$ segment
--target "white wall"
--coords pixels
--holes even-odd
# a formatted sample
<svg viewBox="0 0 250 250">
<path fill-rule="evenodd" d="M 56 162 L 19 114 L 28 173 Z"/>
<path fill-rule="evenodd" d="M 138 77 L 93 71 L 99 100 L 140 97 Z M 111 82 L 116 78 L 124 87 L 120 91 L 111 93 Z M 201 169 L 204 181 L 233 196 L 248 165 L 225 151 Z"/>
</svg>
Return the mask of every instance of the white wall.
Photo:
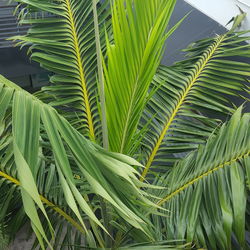
<svg viewBox="0 0 250 250">
<path fill-rule="evenodd" d="M 250 0 L 184 0 L 213 19 L 219 23 L 227 28 L 229 28 L 232 26 L 226 26 L 226 25 L 230 19 L 240 13 L 239 9 L 238 9 L 237 5 L 245 12 L 247 13 L 247 17 L 242 24 L 241 30 L 250 30 Z"/>
</svg>

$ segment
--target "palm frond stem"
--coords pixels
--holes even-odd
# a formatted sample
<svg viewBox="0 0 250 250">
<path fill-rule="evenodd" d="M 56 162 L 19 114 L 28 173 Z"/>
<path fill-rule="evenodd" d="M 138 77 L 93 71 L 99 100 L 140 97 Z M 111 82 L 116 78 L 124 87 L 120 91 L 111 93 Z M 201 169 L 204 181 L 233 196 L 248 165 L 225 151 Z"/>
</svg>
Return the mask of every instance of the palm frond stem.
<svg viewBox="0 0 250 250">
<path fill-rule="evenodd" d="M 94 19 L 95 37 L 96 47 L 97 57 L 98 77 L 99 79 L 100 95 L 101 111 L 102 117 L 101 116 L 102 131 L 103 147 L 107 150 L 109 146 L 108 141 L 108 130 L 107 126 L 106 109 L 105 97 L 104 82 L 103 68 L 102 64 L 101 53 L 101 48 L 99 30 L 99 26 L 97 10 L 96 6 L 97 4 L 97 0 L 93 0 L 93 15 Z"/>
<path fill-rule="evenodd" d="M 225 35 L 218 37 L 218 39 L 211 45 L 211 49 L 209 55 L 208 53 L 205 60 L 201 59 L 197 64 L 199 68 L 195 74 L 191 76 L 190 81 L 186 89 L 182 95 L 181 95 L 179 100 L 171 116 L 164 127 L 155 145 L 155 146 L 150 155 L 144 169 L 140 178 L 140 181 L 144 181 L 147 175 L 152 163 L 154 160 L 163 140 L 168 132 L 178 112 L 182 106 L 185 101 L 186 98 L 193 86 L 195 84 L 202 73 L 208 62 L 213 56 L 217 49 L 223 41 L 226 36 L 227 35 Z"/>
<path fill-rule="evenodd" d="M 172 192 L 165 197 L 159 201 L 158 201 L 157 205 L 161 206 L 162 205 L 178 194 L 182 191 L 186 189 L 195 183 L 206 177 L 211 174 L 227 166 L 232 165 L 232 163 L 234 163 L 246 158 L 250 156 L 250 150 L 232 159 L 226 161 L 217 166 L 210 170 L 193 179 L 176 190 Z"/>
<path fill-rule="evenodd" d="M 39 196 L 42 202 L 49 207 L 55 211 L 63 217 L 72 225 L 78 230 L 82 233 L 85 234 L 85 232 L 81 225 L 74 220 L 71 216 L 66 213 L 61 209 L 53 203 L 47 199 L 42 195 Z M 18 180 L 7 174 L 1 171 L 0 172 L 0 177 L 1 177 L 13 183 L 18 186 L 22 185 L 21 184 Z"/>
<path fill-rule="evenodd" d="M 66 4 L 69 15 L 69 22 L 72 29 L 73 35 L 73 39 L 76 51 L 77 63 L 78 68 L 80 76 L 81 86 L 82 84 L 82 89 L 86 107 L 86 111 L 89 128 L 90 138 L 93 140 L 95 140 L 95 136 L 94 129 L 93 120 L 90 107 L 88 92 L 87 90 L 85 78 L 84 77 L 83 64 L 80 51 L 80 45 L 77 34 L 76 27 L 74 19 L 70 1 L 68 0 L 66 0 Z"/>
</svg>

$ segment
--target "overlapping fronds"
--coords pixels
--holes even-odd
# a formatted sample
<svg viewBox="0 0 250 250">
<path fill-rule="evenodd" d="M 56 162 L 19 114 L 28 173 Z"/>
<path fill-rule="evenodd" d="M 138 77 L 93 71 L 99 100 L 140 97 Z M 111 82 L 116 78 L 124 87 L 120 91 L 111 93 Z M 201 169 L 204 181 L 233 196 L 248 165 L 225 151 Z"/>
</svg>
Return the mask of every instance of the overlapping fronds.
<svg viewBox="0 0 250 250">
<path fill-rule="evenodd" d="M 156 194 L 163 198 L 157 203 L 167 209 L 166 217 L 159 218 L 155 218 L 159 227 L 164 229 L 164 233 L 167 239 L 180 239 L 185 238 L 189 242 L 193 242 L 200 246 L 211 249 L 236 249 L 236 245 L 232 248 L 232 242 L 237 242 L 241 245 L 242 249 L 246 249 L 245 230 L 246 221 L 245 218 L 247 198 L 247 190 L 249 190 L 250 174 L 250 113 L 243 114 L 240 107 L 234 114 L 229 122 L 223 125 L 217 133 L 210 136 L 205 146 L 200 146 L 198 150 L 191 153 L 174 167 L 166 179 L 163 179 L 158 183 L 167 187 L 167 191 Z"/>
<path fill-rule="evenodd" d="M 104 71 L 106 83 L 105 87 L 107 114 L 107 120 L 109 135 L 109 143 L 111 151 L 120 152 L 131 155 L 134 147 L 138 122 L 148 93 L 149 86 L 160 62 L 163 49 L 166 38 L 171 34 L 174 28 L 165 33 L 172 12 L 176 1 L 174 0 L 158 0 L 150 1 L 140 0 L 136 1 L 132 0 L 119 0 L 113 2 L 112 19 L 113 41 L 107 41 L 107 64 Z"/>
<path fill-rule="evenodd" d="M 188 48 L 188 58 L 171 67 L 159 66 L 165 42 L 181 21 L 169 30 L 168 25 L 176 0 L 18 0 L 23 7 L 20 13 L 21 23 L 31 25 L 27 35 L 15 37 L 19 44 L 30 48 L 31 58 L 53 73 L 51 85 L 32 96 L 0 75 L 0 235 L 7 243 L 26 222 L 30 222 L 30 231 L 36 233 L 34 248 L 39 244 L 41 248 L 62 249 L 98 248 L 127 249 L 172 249 L 172 242 L 177 248 L 202 247 L 213 249 L 231 249 L 236 245 L 246 248 L 245 232 L 250 229 L 247 220 L 249 213 L 250 163 L 250 114 L 242 114 L 242 107 L 238 111 L 230 99 L 234 97 L 248 100 L 249 87 L 245 83 L 250 77 L 250 64 L 243 61 L 245 57 L 250 57 L 250 45 L 245 43 L 244 32 L 235 33 L 233 29 L 239 24 L 244 15 L 237 17 L 233 28 L 225 34 L 196 42 Z M 231 121 L 222 125 L 222 121 L 232 116 Z M 128 156 L 136 157 L 144 166 Z M 136 168 L 143 169 L 141 177 Z M 102 81 L 98 89 L 97 78 Z M 154 185 L 143 183 L 144 179 Z"/>
<path fill-rule="evenodd" d="M 243 33 L 233 33 L 229 32 L 214 38 L 202 40 L 196 43 L 189 49 L 189 58 L 171 67 L 161 66 L 154 78 L 152 87 L 156 92 L 148 103 L 141 121 L 141 126 L 144 130 L 142 134 L 142 163 L 146 166 L 143 172 L 142 176 L 147 177 L 148 173 L 155 174 L 160 171 L 166 172 L 173 166 L 176 160 L 182 157 L 189 151 L 194 149 L 207 138 L 220 121 L 231 115 L 234 110 L 234 105 L 230 99 L 241 96 L 242 91 L 247 92 L 246 79 L 250 78 L 250 64 L 243 61 L 245 57 L 250 57 L 249 51 L 250 45 L 241 43 L 249 38 L 241 36 Z M 241 58 L 231 57 L 236 55 L 241 56 Z"/>
<path fill-rule="evenodd" d="M 16 228 L 18 228 L 18 223 L 20 223 L 20 219 L 18 222 L 17 217 L 16 204 L 15 199 L 19 200 L 18 199 L 18 196 L 15 187 L 5 184 L 3 180 L 1 180 L 0 183 L 1 192 L 0 197 L 0 206 L 1 210 L 0 215 L 0 249 L 7 249 L 7 245 L 8 246 L 11 239 L 10 238 L 11 233 L 15 234 L 17 231 L 12 227 L 11 229 L 11 223 L 13 227 L 12 218 L 15 220 L 16 218 Z M 14 200 L 14 198 L 15 194 L 16 196 Z M 13 231 L 9 230 L 13 229 Z"/>
<path fill-rule="evenodd" d="M 145 224 L 138 205 L 143 203 L 146 210 L 151 203 L 145 199 L 137 187 L 138 179 L 138 174 L 130 165 L 139 165 L 136 161 L 126 156 L 105 151 L 100 147 L 92 143 L 85 138 L 50 106 L 42 102 L 1 76 L 0 81 L 0 95 L 1 105 L 0 120 L 5 126 L 3 131 L 11 136 L 3 136 L 7 141 L 1 145 L 0 174 L 0 180 L 20 187 L 23 209 L 31 221 L 32 227 L 42 247 L 44 238 L 50 245 L 47 235 L 49 230 L 53 236 L 53 225 L 44 207 L 50 207 L 74 226 L 89 237 L 87 226 L 83 220 L 87 219 L 93 225 L 105 229 L 95 214 L 88 202 L 87 195 L 92 193 L 105 199 L 113 208 L 126 222 L 139 229 L 143 230 Z M 74 215 L 73 219 L 64 212 L 65 207 Z M 60 186 L 61 192 L 51 191 L 50 184 L 54 189 Z M 51 164 L 48 152 L 50 147 L 53 154 Z M 78 182 L 74 177 L 74 173 L 85 181 Z M 46 222 L 41 223 L 41 216 Z M 51 202 L 54 193 L 56 198 Z M 42 157 L 45 152 L 47 157 Z M 57 202 L 56 207 L 52 202 Z M 46 168 L 42 170 L 44 163 Z M 44 230 L 44 224 L 48 230 Z M 43 194 L 38 191 L 45 191 Z"/>
<path fill-rule="evenodd" d="M 26 35 L 13 38 L 17 40 L 21 40 L 21 44 L 31 46 L 32 52 L 31 59 L 40 63 L 42 67 L 55 74 L 50 78 L 52 85 L 43 89 L 56 99 L 50 104 L 62 110 L 61 114 L 65 116 L 79 131 L 93 140 L 100 139 L 100 117 L 98 111 L 98 91 L 96 77 L 97 66 L 96 57 L 95 35 L 92 4 L 92 0 L 71 0 L 55 1 L 45 0 L 41 1 L 35 0 L 23 0 L 19 1 L 26 8 L 19 24 L 27 24 L 31 26 Z M 108 1 L 101 1 L 98 5 L 98 18 L 100 25 L 100 37 L 102 47 L 105 43 L 104 30 L 104 24 L 110 12 L 107 6 Z M 47 13 L 44 15 L 34 15 L 42 11 Z"/>
</svg>

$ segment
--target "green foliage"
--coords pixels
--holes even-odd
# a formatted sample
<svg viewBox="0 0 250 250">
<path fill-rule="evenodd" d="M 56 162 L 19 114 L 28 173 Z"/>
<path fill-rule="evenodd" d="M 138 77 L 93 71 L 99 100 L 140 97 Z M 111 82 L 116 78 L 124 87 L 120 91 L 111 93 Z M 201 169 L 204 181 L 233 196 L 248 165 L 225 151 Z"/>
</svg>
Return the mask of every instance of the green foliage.
<svg viewBox="0 0 250 250">
<path fill-rule="evenodd" d="M 12 106 L 11 114 L 2 112 L 0 118 L 4 119 L 6 115 L 11 117 L 12 131 L 5 131 L 10 134 L 12 142 L 8 144 L 3 156 L 1 163 L 1 175 L 13 182 L 21 187 L 21 195 L 25 211 L 27 215 L 31 220 L 33 229 L 36 233 L 41 245 L 42 245 L 42 237 L 49 243 L 36 209 L 36 206 L 46 219 L 52 234 L 53 232 L 52 227 L 42 201 L 47 205 L 51 206 L 45 197 L 40 198 L 36 182 L 41 183 L 45 173 L 50 170 L 51 164 L 55 165 L 54 172 L 57 176 L 58 180 L 51 184 L 51 187 L 46 186 L 46 189 L 52 189 L 60 184 L 66 204 L 71 210 L 78 223 L 78 229 L 84 232 L 88 233 L 87 228 L 81 216 L 81 212 L 87 215 L 90 221 L 105 230 L 102 224 L 95 215 L 90 206 L 87 199 L 83 195 L 95 194 L 102 197 L 107 200 L 119 216 L 124 218 L 127 222 L 135 227 L 144 231 L 143 226 L 145 223 L 135 206 L 138 202 L 147 206 L 152 205 L 141 195 L 140 190 L 136 188 L 135 184 L 139 184 L 137 179 L 138 173 L 129 165 L 140 165 L 135 160 L 118 154 L 106 152 L 98 146 L 91 143 L 78 132 L 50 106 L 43 103 L 23 90 L 14 86 L 11 82 L 0 76 L 0 82 L 2 107 Z M 75 181 L 73 172 L 71 166 L 77 169 L 77 174 L 84 177 L 90 188 L 89 193 L 85 193 L 80 192 Z M 38 158 L 42 157 L 44 150 L 39 141 L 46 136 L 46 145 L 53 154 L 53 162 L 47 162 Z M 17 173 L 14 177 L 19 179 L 19 181 L 13 181 L 11 171 L 14 166 Z M 45 164 L 44 171 L 39 171 L 41 164 Z M 7 157 L 12 159 L 11 163 L 3 161 Z M 119 170 L 124 167 L 124 171 Z"/>
<path fill-rule="evenodd" d="M 21 40 L 20 44 L 25 45 L 32 43 L 30 49 L 32 52 L 31 59 L 39 63 L 44 68 L 54 73 L 50 80 L 54 84 L 43 89 L 54 97 L 49 103 L 63 112 L 64 114 L 78 130 L 86 136 L 94 140 L 101 140 L 100 121 L 100 117 L 97 111 L 98 94 L 96 78 L 97 65 L 96 60 L 96 51 L 94 25 L 92 5 L 92 0 L 79 1 L 75 0 L 53 1 L 37 1 L 29 0 L 27 1 L 18 1 L 24 4 L 28 13 L 22 19 L 19 23 L 33 26 L 31 27 L 26 35 L 14 37 L 11 39 Z M 109 22 L 107 20 L 110 13 L 107 7 L 108 0 L 98 5 L 98 14 L 101 31 L 101 45 L 104 46 L 105 41 L 104 26 L 104 21 L 107 29 Z M 33 17 L 37 11 L 45 11 L 51 15 L 45 19 L 43 16 Z"/>
<path fill-rule="evenodd" d="M 249 161 L 250 151 L 250 115 L 241 113 L 241 108 L 235 112 L 230 121 L 222 126 L 217 133 L 217 135 L 213 134 L 209 137 L 205 145 L 200 146 L 177 164 L 168 176 L 160 181 L 160 185 L 166 185 L 169 189 L 156 195 L 163 198 L 156 203 L 166 209 L 166 217 L 156 218 L 161 220 L 160 224 L 166 230 L 167 238 L 182 238 L 186 237 L 189 242 L 193 241 L 210 249 L 228 249 L 231 244 L 231 237 L 234 235 L 243 250 L 246 246 L 245 235 L 246 193 L 250 179 L 248 173 L 250 169 Z M 172 211 L 174 207 L 174 213 L 167 211 Z"/>
<path fill-rule="evenodd" d="M 157 88 L 156 92 L 148 103 L 143 116 L 141 128 L 152 117 L 152 121 L 147 126 L 143 135 L 142 142 L 144 147 L 141 158 L 146 167 L 142 174 L 144 178 L 150 173 L 155 175 L 160 170 L 164 172 L 168 171 L 180 157 L 174 157 L 174 155 L 181 155 L 197 148 L 199 144 L 204 142 L 210 134 L 225 118 L 230 116 L 234 111 L 235 107 L 230 98 L 239 96 L 243 93 L 247 98 L 247 85 L 245 85 L 245 79 L 250 76 L 250 68 L 248 63 L 238 61 L 237 58 L 231 58 L 235 55 L 242 56 L 242 58 L 250 56 L 249 52 L 246 48 L 250 45 L 241 45 L 242 40 L 247 38 L 241 36 L 245 32 L 235 33 L 229 32 L 220 36 L 214 38 L 202 40 L 195 43 L 187 49 L 188 57 L 185 61 L 180 62 L 173 66 L 169 67 L 164 66 L 160 67 L 154 79 L 152 88 Z"/>
<path fill-rule="evenodd" d="M 23 9 L 20 13 L 20 24 L 29 24 L 30 28 L 26 35 L 12 38 L 20 45 L 29 47 L 30 58 L 52 73 L 50 84 L 33 96 L 0 75 L 0 241 L 4 248 L 24 225 L 30 229 L 26 237 L 37 236 L 33 247 L 56 249 L 185 249 L 197 248 L 220 249 L 248 248 L 245 236 L 249 232 L 250 144 L 249 113 L 245 113 L 242 105 L 239 109 L 230 99 L 235 97 L 243 103 L 248 101 L 249 87 L 244 83 L 250 80 L 250 64 L 244 61 L 250 54 L 250 44 L 243 43 L 248 39 L 243 32 L 234 31 L 241 17 L 237 18 L 233 29 L 222 35 L 196 42 L 186 49 L 188 58 L 169 67 L 160 66 L 165 41 L 179 25 L 181 21 L 171 28 L 168 25 L 176 0 L 126 0 L 104 1 L 80 0 L 19 0 Z"/>
<path fill-rule="evenodd" d="M 118 152 L 132 155 L 133 149 L 136 142 L 137 126 L 143 109 L 150 84 L 158 66 L 159 66 L 163 50 L 163 46 L 167 37 L 172 33 L 174 29 L 170 30 L 166 35 L 165 31 L 176 1 L 147 1 L 119 0 L 114 2 L 112 17 L 113 38 L 112 42 L 107 41 L 107 67 L 104 69 L 106 81 L 105 88 L 107 112 L 107 121 L 109 133 L 109 140 L 110 150 Z"/>
</svg>

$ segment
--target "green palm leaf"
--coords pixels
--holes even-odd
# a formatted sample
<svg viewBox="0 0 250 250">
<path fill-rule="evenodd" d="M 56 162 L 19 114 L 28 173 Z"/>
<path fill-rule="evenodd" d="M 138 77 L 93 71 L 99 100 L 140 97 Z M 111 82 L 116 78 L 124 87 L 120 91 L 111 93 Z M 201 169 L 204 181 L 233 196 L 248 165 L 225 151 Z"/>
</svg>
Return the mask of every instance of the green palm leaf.
<svg viewBox="0 0 250 250">
<path fill-rule="evenodd" d="M 184 153 L 194 149 L 207 138 L 216 126 L 234 111 L 234 106 L 230 100 L 231 96 L 240 96 L 240 92 L 246 90 L 246 85 L 244 83 L 250 75 L 250 64 L 233 58 L 236 54 L 242 57 L 249 57 L 249 44 L 240 44 L 249 38 L 242 36 L 243 33 L 233 33 L 229 32 L 223 35 L 210 39 L 201 40 L 188 49 L 189 53 L 188 59 L 171 67 L 160 67 L 154 79 L 152 86 L 156 92 L 150 100 L 144 112 L 141 122 L 141 128 L 145 127 L 142 136 L 142 142 L 143 146 L 141 160 L 146 167 L 143 171 L 142 177 L 146 177 L 149 173 L 158 175 L 154 170 L 166 172 L 173 165 L 175 161 L 182 157 Z"/>
<path fill-rule="evenodd" d="M 160 219 L 161 226 L 165 229 L 165 234 L 168 239 L 181 239 L 186 238 L 188 242 L 194 242 L 210 249 L 231 249 L 232 245 L 232 238 L 235 236 L 242 249 L 246 247 L 245 234 L 245 220 L 247 192 L 249 182 L 250 158 L 250 113 L 242 114 L 241 108 L 235 112 L 230 121 L 222 126 L 216 135 L 212 134 L 209 138 L 205 146 L 200 146 L 198 150 L 191 153 L 178 164 L 174 167 L 168 177 L 158 182 L 167 187 L 167 191 L 162 191 L 159 195 L 163 198 L 156 203 L 162 206 L 168 211 L 167 216 Z"/>
<path fill-rule="evenodd" d="M 75 127 L 85 135 L 94 140 L 100 139 L 100 119 L 98 111 L 98 94 L 96 76 L 97 67 L 96 58 L 96 52 L 92 0 L 73 0 L 55 1 L 52 3 L 49 1 L 24 0 L 19 2 L 23 3 L 28 13 L 24 15 L 19 24 L 28 24 L 32 26 L 28 31 L 27 35 L 15 37 L 12 39 L 21 40 L 21 44 L 31 46 L 32 53 L 30 58 L 35 61 L 39 62 L 42 67 L 54 73 L 50 80 L 52 85 L 43 89 L 55 98 L 50 104 L 62 110 L 61 114 L 65 116 Z M 101 44 L 104 45 L 104 24 L 109 14 L 107 2 L 98 4 L 98 17 L 101 28 Z M 34 16 L 38 13 L 42 11 L 46 11 L 46 16 Z"/>
<path fill-rule="evenodd" d="M 2 102 L 1 109 L 5 111 L 0 113 L 0 121 L 4 121 L 7 125 L 11 120 L 12 127 L 12 131 L 8 128 L 3 131 L 10 134 L 9 139 L 10 141 L 1 146 L 4 152 L 0 162 L 0 178 L 12 183 L 16 185 L 20 185 L 21 195 L 25 212 L 31 220 L 33 229 L 38 237 L 41 246 L 43 246 L 43 238 L 49 244 L 47 235 L 49 231 L 44 231 L 42 224 L 38 215 L 37 208 L 43 215 L 42 217 L 46 219 L 52 235 L 54 234 L 49 218 L 45 209 L 44 205 L 52 207 L 54 202 L 49 201 L 43 194 L 39 194 L 37 186 L 42 182 L 41 178 L 45 178 L 46 171 L 39 171 L 41 155 L 49 146 L 52 152 L 55 166 L 54 173 L 57 177 L 56 185 L 60 185 L 65 202 L 68 208 L 74 216 L 73 222 L 60 207 L 60 200 L 58 207 L 53 209 L 64 217 L 72 224 L 86 232 L 88 237 L 90 236 L 81 214 L 85 214 L 88 221 L 104 229 L 102 223 L 96 216 L 75 180 L 72 169 L 77 169 L 79 174 L 84 177 L 85 183 L 88 183 L 90 193 L 103 197 L 117 213 L 128 223 L 141 230 L 146 231 L 144 219 L 139 211 L 138 206 L 141 202 L 145 204 L 145 210 L 152 204 L 144 198 L 137 186 L 138 182 L 138 173 L 129 165 L 139 165 L 136 161 L 128 157 L 118 154 L 106 152 L 98 146 L 89 142 L 50 106 L 43 103 L 39 100 L 18 87 L 1 76 L 0 81 L 0 99 Z M 46 148 L 43 147 L 39 140 L 44 137 L 44 133 L 47 135 Z M 50 172 L 51 164 L 46 166 Z"/>
<path fill-rule="evenodd" d="M 138 122 L 146 99 L 150 83 L 160 62 L 164 44 L 166 39 L 173 31 L 175 27 L 165 34 L 165 32 L 172 12 L 175 4 L 175 0 L 163 0 L 147 1 L 141 0 L 137 1 L 129 0 L 114 1 L 112 15 L 113 40 L 107 42 L 107 64 L 104 70 L 106 82 L 105 91 L 106 96 L 107 120 L 109 135 L 109 143 L 111 151 L 125 153 L 131 155 L 133 154 L 133 145 L 135 140 Z"/>
</svg>

